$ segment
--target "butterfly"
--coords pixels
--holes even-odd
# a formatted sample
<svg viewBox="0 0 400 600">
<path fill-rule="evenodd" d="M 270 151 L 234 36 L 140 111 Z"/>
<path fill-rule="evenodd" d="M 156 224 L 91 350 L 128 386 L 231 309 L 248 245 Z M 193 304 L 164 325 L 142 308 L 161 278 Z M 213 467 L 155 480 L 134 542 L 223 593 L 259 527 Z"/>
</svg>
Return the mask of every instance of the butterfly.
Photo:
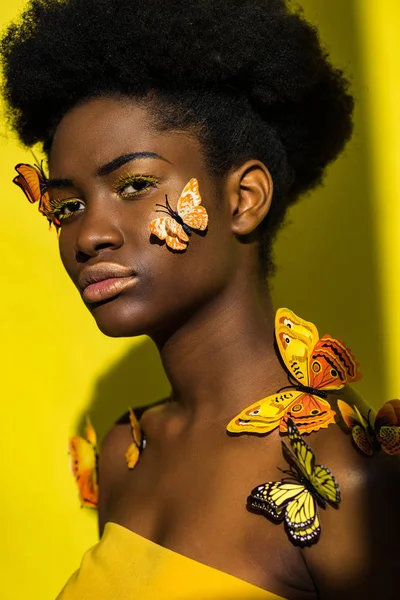
<svg viewBox="0 0 400 600">
<path fill-rule="evenodd" d="M 71 457 L 71 470 L 78 487 L 81 502 L 81 506 L 96 508 L 98 504 L 98 461 L 97 438 L 96 433 L 89 418 L 87 418 L 87 424 L 85 430 L 85 437 L 75 436 L 69 439 L 68 450 Z"/>
<path fill-rule="evenodd" d="M 47 190 L 47 179 L 44 173 L 42 166 L 24 164 L 23 162 L 14 167 L 18 174 L 12 181 L 21 188 L 30 202 L 32 203 L 39 202 L 39 211 L 48 219 L 50 226 L 53 222 L 57 231 L 61 224 L 57 218 L 50 217 L 50 199 Z"/>
<path fill-rule="evenodd" d="M 202 231 L 206 229 L 208 225 L 208 215 L 205 207 L 200 206 L 202 199 L 199 192 L 198 183 L 197 179 L 193 178 L 187 183 L 178 201 L 176 212 L 172 209 L 166 195 L 166 205 L 155 204 L 163 209 L 155 212 L 164 212 L 169 216 L 156 218 L 150 222 L 150 232 L 155 235 L 161 240 L 165 240 L 168 247 L 174 250 L 186 250 L 192 230 L 198 230 Z"/>
<path fill-rule="evenodd" d="M 352 407 L 341 399 L 337 401 L 338 407 L 345 423 L 351 430 L 353 440 L 357 447 L 365 454 L 371 456 L 375 450 L 383 449 L 387 454 L 394 455 L 400 453 L 400 400 L 396 399 L 387 402 L 383 405 L 370 423 L 370 411 L 367 418 L 362 415 L 356 406 Z"/>
<path fill-rule="evenodd" d="M 316 465 L 314 452 L 301 436 L 298 429 L 292 420 L 288 418 L 288 436 L 291 448 L 282 440 L 282 447 L 284 456 L 291 468 L 282 472 L 290 476 L 279 481 L 268 482 L 253 489 L 247 500 L 247 508 L 266 515 L 276 522 L 285 522 L 285 527 L 290 540 L 295 544 L 301 546 L 311 545 L 317 542 L 320 536 L 321 530 L 318 514 L 318 505 L 325 509 L 328 503 L 337 509 L 341 499 L 339 485 L 330 470 L 322 465 Z"/>
<path fill-rule="evenodd" d="M 351 352 L 340 340 L 325 335 L 320 339 L 315 325 L 300 318 L 287 308 L 281 308 L 276 312 L 275 333 L 278 349 L 288 372 L 290 384 L 278 392 L 252 404 L 231 420 L 227 427 L 230 433 L 250 433 L 263 434 L 268 433 L 279 426 L 281 433 L 287 432 L 287 419 L 292 419 L 301 433 L 308 433 L 324 428 L 335 422 L 335 412 L 327 401 L 328 391 L 341 389 L 346 384 L 359 380 L 361 376 L 358 372 L 358 364 Z"/>
<path fill-rule="evenodd" d="M 126 452 L 125 456 L 129 469 L 133 469 L 136 465 L 139 459 L 140 452 L 144 449 L 146 441 L 142 434 L 141 430 L 140 425 L 134 413 L 130 407 L 129 411 L 130 415 L 130 422 L 132 431 L 133 441 L 128 448 Z"/>
</svg>

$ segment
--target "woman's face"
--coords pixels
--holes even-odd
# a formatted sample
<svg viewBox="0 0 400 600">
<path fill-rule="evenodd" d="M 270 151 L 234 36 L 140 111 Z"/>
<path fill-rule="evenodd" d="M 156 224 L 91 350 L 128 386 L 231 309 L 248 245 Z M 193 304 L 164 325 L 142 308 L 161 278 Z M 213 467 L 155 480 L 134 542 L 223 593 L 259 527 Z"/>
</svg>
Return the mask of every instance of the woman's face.
<svg viewBox="0 0 400 600">
<path fill-rule="evenodd" d="M 221 198 L 215 181 L 207 174 L 199 142 L 187 134 L 178 132 L 160 132 L 153 128 L 151 114 L 143 105 L 130 100 L 103 98 L 90 100 L 67 113 L 57 128 L 50 155 L 50 194 L 53 206 L 57 203 L 59 218 L 63 217 L 59 241 L 62 262 L 102 332 L 109 336 L 166 335 L 185 321 L 189 315 L 218 295 L 232 278 L 235 269 L 237 246 L 230 225 L 231 216 L 228 202 Z M 197 178 L 202 202 L 209 215 L 208 229 L 202 234 L 192 233 L 186 251 L 175 252 L 150 233 L 149 225 L 152 220 L 167 215 L 157 212 L 158 204 L 165 205 L 166 197 L 174 210 L 185 185 L 193 178 Z M 122 280 L 99 284 L 83 290 L 92 275 L 98 278 L 119 276 L 126 276 Z"/>
</svg>

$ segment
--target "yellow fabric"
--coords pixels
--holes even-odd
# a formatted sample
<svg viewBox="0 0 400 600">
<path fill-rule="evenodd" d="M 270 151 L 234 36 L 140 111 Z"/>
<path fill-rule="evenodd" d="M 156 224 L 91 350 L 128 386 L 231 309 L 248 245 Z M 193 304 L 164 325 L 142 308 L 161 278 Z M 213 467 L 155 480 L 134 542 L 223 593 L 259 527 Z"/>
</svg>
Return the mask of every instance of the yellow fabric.
<svg viewBox="0 0 400 600">
<path fill-rule="evenodd" d="M 198 562 L 159 545 L 117 524 L 109 522 L 106 526 L 101 541 L 84 555 L 80 569 L 72 576 L 56 600 L 86 600 L 90 599 L 103 600 L 284 600 L 276 595 L 228 574 Z"/>
</svg>

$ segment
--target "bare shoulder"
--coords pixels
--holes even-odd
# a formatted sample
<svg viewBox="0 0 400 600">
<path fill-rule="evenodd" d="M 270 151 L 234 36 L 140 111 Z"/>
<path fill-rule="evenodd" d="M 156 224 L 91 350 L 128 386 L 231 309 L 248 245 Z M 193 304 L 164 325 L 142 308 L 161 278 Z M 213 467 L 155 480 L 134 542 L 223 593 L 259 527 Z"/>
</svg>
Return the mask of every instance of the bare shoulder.
<svg viewBox="0 0 400 600">
<path fill-rule="evenodd" d="M 338 415 L 338 423 L 307 437 L 307 441 L 315 452 L 317 464 L 323 464 L 333 473 L 340 487 L 341 501 L 337 509 L 329 507 L 325 510 L 320 510 L 321 537 L 317 544 L 303 551 L 308 568 L 323 599 L 338 598 L 382 598 L 389 599 L 399 597 L 394 585 L 400 561 L 400 551 L 397 541 L 400 534 L 400 520 L 398 515 L 400 503 L 400 456 L 390 456 L 381 450 L 370 456 L 364 455 L 354 444 L 350 433 Z M 350 389 L 341 394 L 342 400 L 355 405 L 367 415 L 368 408 L 361 398 Z"/>
<path fill-rule="evenodd" d="M 121 483 L 126 478 L 128 471 L 125 455 L 129 446 L 133 442 L 129 411 L 127 412 L 112 426 L 104 438 L 101 444 L 99 454 L 99 518 L 101 531 L 106 519 L 107 508 L 112 493 Z M 134 409 L 135 414 L 141 425 L 145 421 L 149 419 L 150 414 L 159 411 L 160 408 L 165 405 L 166 401 L 164 399 L 152 404 Z"/>
</svg>

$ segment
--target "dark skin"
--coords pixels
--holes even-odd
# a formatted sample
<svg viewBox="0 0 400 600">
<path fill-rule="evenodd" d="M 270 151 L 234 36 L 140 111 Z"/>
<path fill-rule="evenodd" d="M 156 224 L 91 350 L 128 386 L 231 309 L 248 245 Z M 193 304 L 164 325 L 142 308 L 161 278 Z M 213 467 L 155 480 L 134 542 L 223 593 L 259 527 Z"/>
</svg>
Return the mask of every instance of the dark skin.
<svg viewBox="0 0 400 600">
<path fill-rule="evenodd" d="M 132 439 L 129 423 L 114 426 L 103 443 L 100 456 L 100 532 L 107 521 L 115 522 L 174 551 L 228 573 L 288 599 L 395 598 L 393 582 L 399 558 L 396 541 L 399 527 L 396 517 L 398 460 L 378 452 L 372 459 L 362 456 L 337 424 L 306 437 L 317 455 L 317 462 L 330 467 L 339 482 L 343 499 L 339 509 L 320 510 L 322 533 L 318 544 L 302 550 L 290 543 L 283 527 L 246 510 L 246 496 L 256 485 L 283 477 L 276 467 L 287 468 L 277 431 L 263 437 L 247 435 L 228 436 L 225 425 L 246 406 L 288 384 L 287 375 L 274 349 L 274 316 L 268 292 L 260 280 L 257 247 L 257 228 L 270 209 L 274 186 L 267 167 L 256 160 L 247 161 L 216 182 L 205 167 L 201 144 L 191 132 L 159 132 L 145 104 L 114 98 L 89 100 L 67 113 L 56 130 L 50 156 L 50 177 L 54 181 L 51 192 L 53 198 L 78 200 L 65 213 L 74 213 L 63 222 L 59 239 L 62 262 L 79 292 L 78 277 L 84 267 L 110 261 L 134 269 L 137 279 L 135 286 L 105 302 L 86 303 L 101 331 L 110 337 L 148 335 L 156 342 L 172 389 L 170 401 L 145 411 L 140 421 L 148 444 L 133 472 L 127 469 L 124 454 Z M 200 191 L 210 219 L 206 236 L 192 235 L 186 252 L 176 253 L 150 237 L 149 222 L 157 216 L 155 203 L 164 203 L 166 193 L 173 209 L 185 184 L 193 177 L 198 178 Z M 135 195 L 132 184 L 116 190 L 120 177 L 128 175 L 150 175 L 157 179 L 157 186 L 151 185 Z M 153 152 L 163 158 L 137 158 L 104 175 L 98 169 L 118 157 L 134 152 Z M 362 407 L 362 401 L 349 389 L 329 398 L 335 409 L 337 396 Z"/>
</svg>

